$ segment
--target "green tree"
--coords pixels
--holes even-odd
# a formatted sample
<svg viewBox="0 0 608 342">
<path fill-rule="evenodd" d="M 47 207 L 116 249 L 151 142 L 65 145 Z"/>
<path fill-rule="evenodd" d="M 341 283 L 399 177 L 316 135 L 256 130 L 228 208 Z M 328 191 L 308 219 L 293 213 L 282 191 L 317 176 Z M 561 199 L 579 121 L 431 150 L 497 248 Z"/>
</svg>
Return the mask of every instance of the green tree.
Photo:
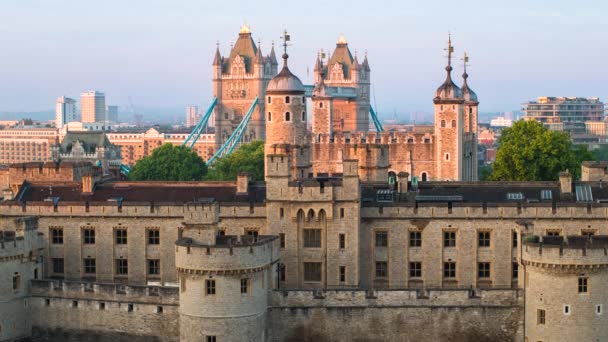
<svg viewBox="0 0 608 342">
<path fill-rule="evenodd" d="M 221 157 L 215 160 L 210 167 L 205 179 L 215 181 L 223 181 L 236 180 L 238 173 L 243 171 L 248 172 L 253 180 L 264 180 L 264 142 L 260 140 L 255 140 L 250 143 L 241 145 L 237 150 L 227 156 Z"/>
<path fill-rule="evenodd" d="M 183 181 L 202 180 L 207 172 L 207 168 L 206 164 L 203 160 L 195 151 L 183 146 L 174 146 L 168 142 L 152 151 L 152 154 L 139 160 L 132 169 L 129 175 L 129 180 L 149 180 L 172 181 Z"/>
<path fill-rule="evenodd" d="M 589 160 L 593 157 L 584 146 L 574 147 L 568 133 L 550 131 L 540 123 L 533 121 L 525 121 L 521 120 L 514 123 L 513 127 L 503 130 L 499 143 L 496 159 L 492 166 L 491 180 L 514 181 L 528 181 L 557 180 L 559 172 L 569 170 L 576 178 L 580 178 L 580 168 L 582 160 Z"/>
</svg>

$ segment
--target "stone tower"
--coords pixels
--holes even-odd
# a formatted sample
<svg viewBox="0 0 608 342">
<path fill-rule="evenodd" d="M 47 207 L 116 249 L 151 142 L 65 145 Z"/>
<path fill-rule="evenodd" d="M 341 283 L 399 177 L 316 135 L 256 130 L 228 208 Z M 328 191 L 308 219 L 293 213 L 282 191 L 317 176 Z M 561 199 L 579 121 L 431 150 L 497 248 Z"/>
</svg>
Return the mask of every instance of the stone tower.
<svg viewBox="0 0 608 342">
<path fill-rule="evenodd" d="M 344 36 L 339 37 L 334 51 L 325 64 L 321 55 L 318 56 L 314 67 L 315 85 L 313 96 L 313 116 L 312 131 L 315 136 L 326 134 L 331 136 L 335 133 L 350 132 L 366 132 L 369 128 L 370 102 L 370 71 L 367 54 L 361 64 L 356 56 L 352 55 Z"/>
<path fill-rule="evenodd" d="M 476 94 L 469 86 L 467 82 L 468 74 L 466 69 L 469 58 L 465 52 L 463 59 L 464 63 L 463 84 L 461 88 L 464 101 L 464 137 L 463 141 L 464 145 L 463 150 L 463 166 L 464 170 L 463 181 L 478 181 L 478 166 L 477 149 L 478 143 L 477 139 L 478 129 L 478 106 L 479 102 Z"/>
<path fill-rule="evenodd" d="M 461 89 L 451 80 L 451 58 L 453 50 L 451 43 L 451 38 L 448 39 L 448 64 L 446 68 L 447 75 L 445 82 L 437 89 L 434 101 L 434 130 L 436 138 L 435 163 L 436 167 L 435 174 L 431 179 L 438 180 L 452 180 L 459 181 L 463 180 L 463 165 L 462 165 L 464 122 L 464 101 Z"/>
<path fill-rule="evenodd" d="M 176 265 L 180 281 L 179 309 L 180 313 L 180 342 L 209 341 L 266 341 L 266 322 L 268 299 L 268 291 L 275 287 L 277 283 L 276 273 L 273 268 L 278 261 L 280 248 L 278 238 L 269 236 L 218 236 L 219 206 L 217 202 L 188 204 L 186 208 L 188 218 L 181 239 L 176 242 Z"/>
<path fill-rule="evenodd" d="M 221 56 L 218 45 L 213 63 L 213 91 L 218 100 L 214 113 L 215 117 L 216 145 L 217 149 L 225 142 L 248 111 L 256 97 L 260 98 L 247 128 L 241 141 L 246 142 L 256 139 L 265 139 L 265 133 L 264 111 L 265 105 L 263 99 L 268 82 L 277 72 L 277 62 L 273 47 L 269 55 L 263 56 L 260 48 L 253 41 L 251 32 L 248 26 L 244 25 L 240 30 L 238 39 L 232 48 L 228 57 Z"/>
<path fill-rule="evenodd" d="M 266 134 L 265 155 L 274 155 L 281 154 L 291 157 L 292 178 L 295 179 L 308 177 L 311 170 L 310 145 L 306 125 L 307 119 L 305 89 L 299 78 L 291 73 L 287 64 L 288 56 L 285 43 L 285 50 L 283 56 L 284 63 L 281 72 L 268 83 L 265 100 L 266 110 Z"/>
<path fill-rule="evenodd" d="M 540 238 L 536 236 L 529 236 L 522 246 L 521 260 L 524 270 L 524 276 L 519 278 L 520 286 L 525 288 L 525 341 L 603 341 L 608 335 L 608 316 L 605 312 L 607 293 L 605 286 L 608 282 L 608 258 L 607 254 L 608 236 L 547 236 Z"/>
</svg>

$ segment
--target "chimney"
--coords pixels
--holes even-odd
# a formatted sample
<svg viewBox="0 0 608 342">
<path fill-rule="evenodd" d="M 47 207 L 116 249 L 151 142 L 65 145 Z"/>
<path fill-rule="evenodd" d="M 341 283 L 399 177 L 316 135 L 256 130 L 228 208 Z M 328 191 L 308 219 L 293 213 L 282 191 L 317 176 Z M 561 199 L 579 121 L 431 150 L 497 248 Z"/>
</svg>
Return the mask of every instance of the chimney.
<svg viewBox="0 0 608 342">
<path fill-rule="evenodd" d="M 408 185 L 408 181 L 409 173 L 405 172 L 400 172 L 398 175 L 398 189 L 399 193 L 407 193 L 409 190 Z"/>
<path fill-rule="evenodd" d="M 562 194 L 571 194 L 572 192 L 572 176 L 567 169 L 565 172 L 560 172 L 559 175 L 560 190 Z"/>
<path fill-rule="evenodd" d="M 81 179 L 82 185 L 82 193 L 85 194 L 92 194 L 94 185 L 93 176 L 91 173 L 85 173 L 87 174 L 83 174 Z"/>
<path fill-rule="evenodd" d="M 248 188 L 250 180 L 250 177 L 249 173 L 245 172 L 240 172 L 237 176 L 237 193 L 239 194 L 243 194 L 248 193 Z"/>
</svg>

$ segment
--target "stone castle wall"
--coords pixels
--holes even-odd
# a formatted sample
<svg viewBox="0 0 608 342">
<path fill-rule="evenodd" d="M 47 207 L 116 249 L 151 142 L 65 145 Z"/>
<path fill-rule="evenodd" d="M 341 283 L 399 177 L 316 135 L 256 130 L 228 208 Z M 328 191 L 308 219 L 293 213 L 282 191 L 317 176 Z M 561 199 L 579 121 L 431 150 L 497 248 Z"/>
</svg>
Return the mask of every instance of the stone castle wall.
<svg viewBox="0 0 608 342">
<path fill-rule="evenodd" d="M 471 292 L 466 290 L 428 290 L 424 291 L 408 290 L 369 291 L 349 290 L 308 291 L 304 290 L 284 291 L 271 292 L 269 315 L 269 333 L 272 341 L 452 341 L 523 341 L 522 308 L 523 295 L 515 290 L 492 290 Z"/>
<path fill-rule="evenodd" d="M 31 312 L 34 337 L 44 341 L 86 340 L 91 341 L 179 341 L 179 303 L 178 288 L 167 287 L 125 286 L 113 284 L 98 284 L 45 280 L 31 280 Z"/>
</svg>

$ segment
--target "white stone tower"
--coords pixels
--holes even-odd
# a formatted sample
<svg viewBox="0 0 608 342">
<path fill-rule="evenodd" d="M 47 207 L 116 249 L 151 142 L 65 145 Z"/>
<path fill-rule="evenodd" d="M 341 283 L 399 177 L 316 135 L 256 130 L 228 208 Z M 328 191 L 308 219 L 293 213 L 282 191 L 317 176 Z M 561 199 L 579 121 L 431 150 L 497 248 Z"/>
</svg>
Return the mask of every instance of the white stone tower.
<svg viewBox="0 0 608 342">
<path fill-rule="evenodd" d="M 449 37 L 447 50 L 448 52 L 448 64 L 446 68 L 447 75 L 445 82 L 437 89 L 434 101 L 434 133 L 436 137 L 435 164 L 435 175 L 431 176 L 431 179 L 438 180 L 454 180 L 459 181 L 463 180 L 462 169 L 462 165 L 464 122 L 464 102 L 461 89 L 452 81 L 451 76 L 452 67 L 451 62 L 453 47 Z"/>
<path fill-rule="evenodd" d="M 266 322 L 268 299 L 268 292 L 278 284 L 274 268 L 279 258 L 280 247 L 278 238 L 269 236 L 218 236 L 217 224 L 219 219 L 219 207 L 217 202 L 188 204 L 185 209 L 187 221 L 181 239 L 176 242 L 176 265 L 180 282 L 180 341 L 185 342 L 214 341 L 266 341 Z"/>
</svg>

